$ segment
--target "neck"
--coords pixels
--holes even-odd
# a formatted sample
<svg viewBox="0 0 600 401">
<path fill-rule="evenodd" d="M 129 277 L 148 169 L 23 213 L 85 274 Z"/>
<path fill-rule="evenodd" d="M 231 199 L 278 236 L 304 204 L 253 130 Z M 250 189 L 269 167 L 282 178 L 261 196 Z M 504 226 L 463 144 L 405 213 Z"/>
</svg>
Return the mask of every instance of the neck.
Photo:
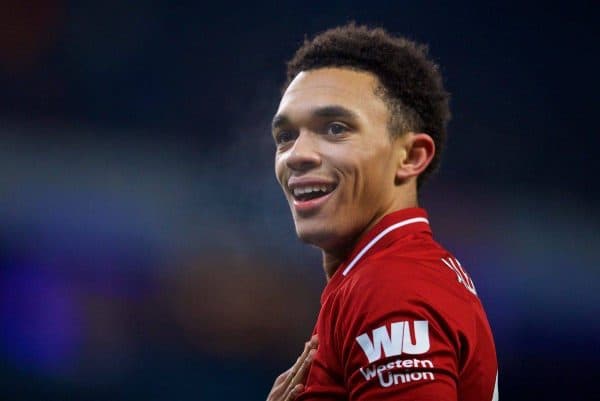
<svg viewBox="0 0 600 401">
<path fill-rule="evenodd" d="M 322 248 L 323 266 L 328 282 L 341 264 L 346 260 L 358 241 L 368 232 L 386 215 L 395 211 L 413 207 L 419 207 L 417 194 L 416 177 L 400 183 L 399 184 L 395 195 L 388 205 L 380 213 L 376 213 L 371 220 L 362 230 L 358 235 L 354 236 L 348 241 L 341 241 L 347 245 L 331 247 L 327 249 Z"/>
<path fill-rule="evenodd" d="M 323 267 L 328 281 L 329 281 L 340 265 L 348 257 L 348 253 L 351 251 L 351 247 L 343 252 L 337 252 L 333 253 L 333 252 L 322 251 L 323 263 Z"/>
</svg>

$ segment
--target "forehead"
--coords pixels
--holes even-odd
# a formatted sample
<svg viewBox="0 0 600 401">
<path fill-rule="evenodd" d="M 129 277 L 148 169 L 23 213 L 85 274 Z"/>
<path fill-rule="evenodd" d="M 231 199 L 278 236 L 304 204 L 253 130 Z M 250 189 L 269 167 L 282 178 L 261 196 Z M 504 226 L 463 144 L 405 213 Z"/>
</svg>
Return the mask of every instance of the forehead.
<svg viewBox="0 0 600 401">
<path fill-rule="evenodd" d="M 289 114 L 307 112 L 319 107 L 335 105 L 344 107 L 352 110 L 366 118 L 387 118 L 387 108 L 382 98 L 374 94 L 379 83 L 377 78 L 372 73 L 342 68 L 323 68 L 300 72 L 290 84 L 283 95 L 278 109 L 277 114 Z"/>
</svg>

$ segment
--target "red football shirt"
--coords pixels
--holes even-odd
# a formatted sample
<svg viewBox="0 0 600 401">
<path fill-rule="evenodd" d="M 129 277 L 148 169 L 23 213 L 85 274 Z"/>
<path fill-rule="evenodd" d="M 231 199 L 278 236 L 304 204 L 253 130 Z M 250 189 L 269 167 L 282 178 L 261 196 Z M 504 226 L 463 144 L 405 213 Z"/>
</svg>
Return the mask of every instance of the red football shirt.
<svg viewBox="0 0 600 401">
<path fill-rule="evenodd" d="M 483 308 L 472 281 L 457 259 L 433 240 L 425 211 L 418 208 L 400 210 L 386 216 L 358 242 L 348 258 L 337 270 L 323 291 L 320 312 L 315 329 L 319 337 L 319 346 L 308 375 L 305 390 L 298 400 L 362 400 L 461 401 L 497 401 L 497 364 L 493 337 Z"/>
</svg>

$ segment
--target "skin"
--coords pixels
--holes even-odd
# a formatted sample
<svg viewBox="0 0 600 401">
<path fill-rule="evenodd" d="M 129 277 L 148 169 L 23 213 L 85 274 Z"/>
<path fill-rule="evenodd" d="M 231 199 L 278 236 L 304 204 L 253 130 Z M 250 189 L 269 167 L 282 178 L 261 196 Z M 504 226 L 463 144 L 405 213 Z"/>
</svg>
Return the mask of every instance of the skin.
<svg viewBox="0 0 600 401">
<path fill-rule="evenodd" d="M 389 131 L 390 112 L 384 100 L 375 92 L 380 83 L 372 73 L 341 68 L 323 68 L 300 72 L 284 93 L 273 121 L 273 134 L 277 147 L 275 159 L 275 173 L 290 206 L 297 234 L 300 239 L 321 249 L 325 274 L 330 278 L 358 240 L 384 216 L 394 211 L 418 205 L 416 179 L 432 160 L 435 150 L 434 142 L 428 134 L 409 132 L 392 135 Z M 290 180 L 315 180 L 336 184 L 335 190 L 321 206 L 308 212 L 297 209 L 288 184 Z"/>
<path fill-rule="evenodd" d="M 304 389 L 304 383 L 311 363 L 318 345 L 318 339 L 316 335 L 306 342 L 302 353 L 292 367 L 277 377 L 271 391 L 268 396 L 267 401 L 293 401 Z"/>
<path fill-rule="evenodd" d="M 296 76 L 284 93 L 273 121 L 273 135 L 277 148 L 275 158 L 275 173 L 290 206 L 297 234 L 300 239 L 321 249 L 326 277 L 330 279 L 338 267 L 348 256 L 357 241 L 386 215 L 397 210 L 417 206 L 417 178 L 426 168 L 434 156 L 435 146 L 431 137 L 423 132 L 389 133 L 390 112 L 384 100 L 375 93 L 380 83 L 372 73 L 340 68 L 323 68 L 303 72 Z M 294 365 L 276 379 L 267 401 L 293 401 L 302 392 L 312 359 L 318 348 L 317 336 L 313 336 Z M 289 183 L 312 183 L 335 185 L 335 190 L 315 207 L 306 208 L 298 207 Z"/>
</svg>

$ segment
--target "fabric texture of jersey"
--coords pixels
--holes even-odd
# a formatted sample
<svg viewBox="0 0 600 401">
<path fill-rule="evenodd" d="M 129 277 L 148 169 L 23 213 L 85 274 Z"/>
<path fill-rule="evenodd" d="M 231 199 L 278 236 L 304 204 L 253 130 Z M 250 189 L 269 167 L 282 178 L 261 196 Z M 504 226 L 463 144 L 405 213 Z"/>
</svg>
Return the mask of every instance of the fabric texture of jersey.
<svg viewBox="0 0 600 401">
<path fill-rule="evenodd" d="M 426 213 L 423 209 L 411 208 L 388 214 L 359 241 L 348 258 L 336 271 L 323 291 L 320 310 L 315 329 L 319 337 L 319 345 L 308 375 L 305 390 L 298 400 L 336 400 L 487 401 L 497 400 L 497 363 L 493 337 L 484 311 L 472 281 L 457 259 L 433 240 Z"/>
</svg>

